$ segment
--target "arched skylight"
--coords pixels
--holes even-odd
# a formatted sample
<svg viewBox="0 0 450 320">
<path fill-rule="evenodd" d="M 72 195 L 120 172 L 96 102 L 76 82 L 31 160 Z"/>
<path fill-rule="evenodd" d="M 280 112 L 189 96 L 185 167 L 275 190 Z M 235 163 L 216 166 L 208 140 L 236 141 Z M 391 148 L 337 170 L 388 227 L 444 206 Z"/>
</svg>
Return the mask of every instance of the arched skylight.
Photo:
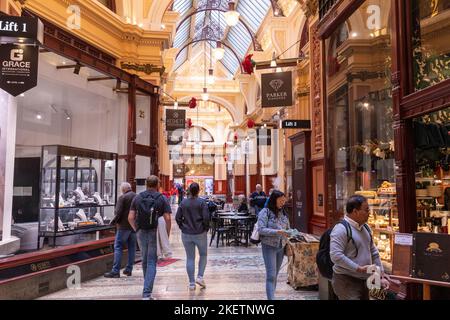
<svg viewBox="0 0 450 320">
<path fill-rule="evenodd" d="M 181 48 L 191 41 L 198 39 L 203 39 L 206 35 L 211 39 L 217 41 L 222 40 L 229 45 L 232 49 L 225 47 L 225 57 L 220 61 L 232 76 L 240 69 L 240 64 L 249 50 L 253 40 L 251 35 L 242 21 L 246 23 L 249 29 L 256 35 L 271 6 L 271 0 L 236 0 L 236 10 L 241 14 L 241 22 L 236 26 L 231 28 L 227 26 L 223 12 L 218 10 L 227 10 L 228 6 L 228 0 L 174 0 L 173 6 L 172 10 L 180 13 L 180 20 L 181 24 L 175 37 L 173 47 Z M 175 64 L 175 68 L 182 66 L 189 58 L 190 50 L 184 50 L 179 55 Z M 193 12 L 198 12 L 189 19 L 185 20 L 183 19 Z M 197 8 L 193 8 L 193 4 L 197 4 Z M 214 10 L 200 11 L 206 9 L 212 9 Z M 216 47 L 213 41 L 212 46 Z M 236 54 L 238 57 L 233 54 L 233 50 Z"/>
</svg>

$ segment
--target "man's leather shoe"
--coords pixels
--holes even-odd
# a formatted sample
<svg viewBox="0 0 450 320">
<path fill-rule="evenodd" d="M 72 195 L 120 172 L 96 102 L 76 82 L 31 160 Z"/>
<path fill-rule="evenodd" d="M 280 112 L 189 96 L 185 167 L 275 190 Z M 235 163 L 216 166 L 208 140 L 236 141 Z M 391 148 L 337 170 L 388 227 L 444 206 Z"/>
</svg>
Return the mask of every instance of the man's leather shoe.
<svg viewBox="0 0 450 320">
<path fill-rule="evenodd" d="M 109 273 L 105 273 L 104 276 L 106 278 L 120 278 L 120 274 L 119 273 L 107 272 Z"/>
<path fill-rule="evenodd" d="M 125 275 L 129 277 L 133 276 L 132 275 L 132 273 L 133 272 L 129 271 L 124 270 L 123 273 L 123 275 Z"/>
</svg>

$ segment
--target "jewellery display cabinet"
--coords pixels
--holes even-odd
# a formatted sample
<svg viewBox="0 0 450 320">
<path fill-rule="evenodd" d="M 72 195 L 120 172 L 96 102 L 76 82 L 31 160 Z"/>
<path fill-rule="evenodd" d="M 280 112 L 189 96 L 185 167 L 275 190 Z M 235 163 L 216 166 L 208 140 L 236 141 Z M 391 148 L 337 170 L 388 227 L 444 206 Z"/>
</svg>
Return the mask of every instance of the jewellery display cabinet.
<svg viewBox="0 0 450 320">
<path fill-rule="evenodd" d="M 52 146 L 43 146 L 41 158 L 39 233 L 38 245 L 42 237 L 53 239 L 53 245 L 56 245 L 56 238 L 66 236 L 72 236 L 112 229 L 109 223 L 114 216 L 114 208 L 117 196 L 117 185 L 118 155 L 113 153 L 82 149 L 57 145 Z"/>
</svg>

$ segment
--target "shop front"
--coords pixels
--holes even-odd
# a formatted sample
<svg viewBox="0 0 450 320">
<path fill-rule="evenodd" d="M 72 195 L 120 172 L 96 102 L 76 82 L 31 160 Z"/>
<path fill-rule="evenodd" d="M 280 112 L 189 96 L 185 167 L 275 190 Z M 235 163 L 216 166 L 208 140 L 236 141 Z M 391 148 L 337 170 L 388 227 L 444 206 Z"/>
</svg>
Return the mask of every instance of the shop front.
<svg viewBox="0 0 450 320">
<path fill-rule="evenodd" d="M 151 127 L 157 123 L 158 98 L 153 85 L 117 68 L 113 58 L 44 20 L 45 29 L 43 46 L 39 49 L 38 75 L 37 86 L 14 98 L 8 98 L 7 108 L 9 121 L 1 123 L 2 139 L 7 137 L 5 144 L 8 152 L 2 149 L 1 165 L 10 164 L 5 170 L 12 175 L 11 186 L 6 184 L 5 201 L 8 194 L 12 197 L 10 210 L 2 210 L 2 240 L 18 239 L 16 248 L 8 253 L 9 257 L 0 260 L 0 296 L 11 297 L 17 294 L 22 297 L 25 292 L 7 292 L 12 279 L 35 282 L 33 276 L 48 269 L 55 270 L 64 266 L 66 260 L 76 262 L 89 258 L 103 272 L 110 259 L 114 237 L 114 228 L 108 224 L 112 219 L 121 181 L 128 181 L 134 186 L 137 178 L 144 178 L 157 169 L 156 137 Z M 85 277 L 95 276 L 95 272 L 87 267 Z M 30 297 L 37 296 L 36 290 L 30 289 Z M 9 220 L 11 227 L 4 227 Z M 30 12 L 24 14 L 32 16 Z M 23 264 L 23 268 L 16 267 Z"/>
<path fill-rule="evenodd" d="M 373 237 L 387 271 L 390 272 L 395 258 L 395 247 L 398 243 L 394 240 L 398 232 L 410 234 L 416 231 L 427 233 L 448 234 L 448 218 L 447 191 L 449 174 L 448 159 L 448 109 L 450 101 L 450 84 L 448 68 L 450 62 L 449 27 L 450 1 L 375 1 L 336 1 L 327 7 L 332 1 L 320 1 L 320 15 L 319 30 L 323 43 L 323 61 L 326 137 L 326 156 L 327 213 L 333 223 L 344 215 L 346 199 L 353 194 L 361 194 L 368 198 L 371 214 L 368 222 L 373 231 Z M 410 295 L 414 297 L 418 290 L 411 290 Z M 331 18 L 332 10 L 340 13 Z"/>
</svg>

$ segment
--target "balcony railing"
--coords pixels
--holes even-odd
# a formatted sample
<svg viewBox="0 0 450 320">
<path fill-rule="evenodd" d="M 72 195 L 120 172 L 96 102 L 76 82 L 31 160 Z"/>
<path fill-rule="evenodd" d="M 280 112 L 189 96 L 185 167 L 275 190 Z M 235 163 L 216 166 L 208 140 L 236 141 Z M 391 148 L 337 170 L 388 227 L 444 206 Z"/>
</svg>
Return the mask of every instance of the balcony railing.
<svg viewBox="0 0 450 320">
<path fill-rule="evenodd" d="M 319 16 L 321 20 L 339 0 L 319 0 Z"/>
</svg>

